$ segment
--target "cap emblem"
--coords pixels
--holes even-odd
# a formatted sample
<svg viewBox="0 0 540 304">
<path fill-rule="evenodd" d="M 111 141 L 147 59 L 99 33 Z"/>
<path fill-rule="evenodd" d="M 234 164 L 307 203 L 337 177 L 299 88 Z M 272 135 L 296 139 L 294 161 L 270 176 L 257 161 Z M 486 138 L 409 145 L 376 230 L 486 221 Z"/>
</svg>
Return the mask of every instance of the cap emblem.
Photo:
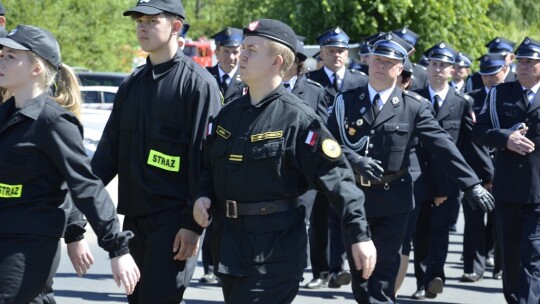
<svg viewBox="0 0 540 304">
<path fill-rule="evenodd" d="M 334 31 L 335 34 L 339 34 L 341 32 L 339 28 L 336 28 Z"/>
<path fill-rule="evenodd" d="M 439 45 L 439 48 L 443 49 L 447 46 L 445 44 L 441 42 Z"/>
<path fill-rule="evenodd" d="M 225 33 L 227 36 L 231 36 L 232 35 L 232 31 L 229 29 L 227 29 Z"/>
<path fill-rule="evenodd" d="M 529 38 L 526 38 L 523 43 L 526 45 L 529 45 L 530 41 Z"/>
<path fill-rule="evenodd" d="M 253 31 L 257 29 L 259 24 L 259 21 L 253 21 L 249 23 L 248 28 L 251 31 Z"/>
<path fill-rule="evenodd" d="M 385 36 L 385 39 L 389 41 L 392 40 L 392 35 L 393 34 L 389 33 Z"/>
<path fill-rule="evenodd" d="M 500 43 L 501 42 L 499 38 L 496 38 L 495 41 L 496 43 Z"/>
<path fill-rule="evenodd" d="M 402 34 L 406 34 L 407 30 L 406 28 L 403 28 L 401 31 Z"/>
<path fill-rule="evenodd" d="M 149 0 L 140 0 L 139 3 L 139 4 L 142 3 L 147 3 L 151 1 Z"/>
</svg>

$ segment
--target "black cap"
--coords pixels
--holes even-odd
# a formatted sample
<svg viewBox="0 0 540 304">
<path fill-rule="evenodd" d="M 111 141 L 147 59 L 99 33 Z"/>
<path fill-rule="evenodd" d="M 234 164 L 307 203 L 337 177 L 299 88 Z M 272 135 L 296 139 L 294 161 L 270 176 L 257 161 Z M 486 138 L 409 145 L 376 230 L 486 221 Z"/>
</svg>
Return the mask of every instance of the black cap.
<svg viewBox="0 0 540 304">
<path fill-rule="evenodd" d="M 371 54 L 377 55 L 385 57 L 394 59 L 403 60 L 408 57 L 409 52 L 412 51 L 413 46 L 409 43 L 404 40 L 394 33 L 389 32 L 384 35 L 382 35 L 375 39 L 370 42 L 372 45 L 372 49 Z"/>
<path fill-rule="evenodd" d="M 535 40 L 528 37 L 526 37 L 523 41 L 518 47 L 516 51 L 516 58 L 540 59 L 540 42 Z"/>
<path fill-rule="evenodd" d="M 515 43 L 511 41 L 501 37 L 496 37 L 493 39 L 485 45 L 488 49 L 488 53 L 502 53 L 506 55 L 508 53 L 512 53 L 514 49 Z"/>
<path fill-rule="evenodd" d="M 499 72 L 506 64 L 505 59 L 506 55 L 499 53 L 488 53 L 477 59 L 480 63 L 480 67 L 479 74 L 484 75 L 492 75 Z"/>
<path fill-rule="evenodd" d="M 305 37 L 301 36 L 297 36 L 296 51 L 296 55 L 300 60 L 302 62 L 306 60 L 307 58 L 307 57 L 304 52 L 304 44 L 303 40 L 305 40 Z"/>
<path fill-rule="evenodd" d="M 443 41 L 441 41 L 441 42 L 435 45 L 428 50 L 428 56 L 427 56 L 429 60 L 436 60 L 454 64 L 457 56 L 457 52 L 447 43 Z"/>
<path fill-rule="evenodd" d="M 61 57 L 59 44 L 53 35 L 48 31 L 37 27 L 25 25 L 19 25 L 9 33 L 6 38 L 0 38 L 0 45 L 17 50 L 26 50 L 34 53 L 58 69 L 61 67 Z"/>
<path fill-rule="evenodd" d="M 185 38 L 190 28 L 190 24 L 186 23 L 188 22 L 183 22 L 183 26 L 179 34 L 181 37 Z"/>
<path fill-rule="evenodd" d="M 401 38 L 414 46 L 415 46 L 419 38 L 419 35 L 414 32 L 406 27 L 405 27 L 392 31 L 394 33 L 401 37 Z"/>
<path fill-rule="evenodd" d="M 339 26 L 337 26 L 320 35 L 320 36 L 316 38 L 317 41 L 321 47 L 327 46 L 331 46 L 347 48 L 349 47 L 348 43 L 350 38 Z"/>
<path fill-rule="evenodd" d="M 242 43 L 243 38 L 243 34 L 242 30 L 237 28 L 227 27 L 221 31 L 211 36 L 215 41 L 217 45 L 221 46 L 232 47 L 236 47 L 241 45 Z"/>
<path fill-rule="evenodd" d="M 244 36 L 260 36 L 274 41 L 284 45 L 291 49 L 296 54 L 296 36 L 293 30 L 286 24 L 280 21 L 272 19 L 259 19 L 249 23 L 249 25 L 243 29 Z"/>
<path fill-rule="evenodd" d="M 472 59 L 468 56 L 464 54 L 461 52 L 459 52 L 456 57 L 455 62 L 454 64 L 459 66 L 462 67 L 470 67 L 472 63 Z"/>
<path fill-rule="evenodd" d="M 0 16 L 4 16 L 6 12 L 5 9 L 5 8 L 2 3 L 1 1 L 0 3 Z"/>
<path fill-rule="evenodd" d="M 185 11 L 182 2 L 179 0 L 139 0 L 134 8 L 128 10 L 123 13 L 124 16 L 128 16 L 135 13 L 139 13 L 145 15 L 156 15 L 165 12 L 180 16 L 183 19 L 185 19 Z"/>
</svg>

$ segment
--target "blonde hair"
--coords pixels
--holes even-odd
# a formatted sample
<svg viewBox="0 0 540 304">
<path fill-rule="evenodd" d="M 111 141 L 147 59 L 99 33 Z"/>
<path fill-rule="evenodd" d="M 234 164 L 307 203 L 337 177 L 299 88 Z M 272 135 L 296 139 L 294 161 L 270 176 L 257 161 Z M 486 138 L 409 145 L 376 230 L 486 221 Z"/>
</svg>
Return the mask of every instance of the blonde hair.
<svg viewBox="0 0 540 304">
<path fill-rule="evenodd" d="M 44 67 L 43 88 L 47 90 L 52 87 L 53 91 L 53 99 L 60 105 L 73 113 L 80 119 L 81 95 L 79 84 L 76 75 L 70 67 L 64 64 L 63 63 L 58 71 L 54 66 L 53 66 L 34 53 L 31 52 L 35 60 Z"/>
<path fill-rule="evenodd" d="M 283 59 L 283 64 L 282 64 L 280 73 L 282 77 L 286 74 L 286 73 L 291 67 L 294 62 L 295 58 L 295 54 L 294 53 L 291 49 L 280 43 L 274 41 L 268 40 L 270 41 L 267 41 L 269 47 L 269 51 L 270 55 L 274 56 L 281 55 Z"/>
</svg>

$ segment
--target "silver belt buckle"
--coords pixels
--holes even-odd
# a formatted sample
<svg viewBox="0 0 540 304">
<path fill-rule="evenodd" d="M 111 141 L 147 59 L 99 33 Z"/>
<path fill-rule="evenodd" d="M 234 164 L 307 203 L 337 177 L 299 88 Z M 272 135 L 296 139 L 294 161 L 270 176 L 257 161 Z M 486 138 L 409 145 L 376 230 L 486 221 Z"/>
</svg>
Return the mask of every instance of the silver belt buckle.
<svg viewBox="0 0 540 304">
<path fill-rule="evenodd" d="M 372 186 L 371 185 L 371 184 L 370 180 L 366 179 L 361 175 L 360 176 L 360 182 L 361 186 L 368 187 Z"/>
<path fill-rule="evenodd" d="M 233 200 L 226 200 L 226 217 L 231 218 L 238 218 L 237 207 L 237 202 Z"/>
</svg>

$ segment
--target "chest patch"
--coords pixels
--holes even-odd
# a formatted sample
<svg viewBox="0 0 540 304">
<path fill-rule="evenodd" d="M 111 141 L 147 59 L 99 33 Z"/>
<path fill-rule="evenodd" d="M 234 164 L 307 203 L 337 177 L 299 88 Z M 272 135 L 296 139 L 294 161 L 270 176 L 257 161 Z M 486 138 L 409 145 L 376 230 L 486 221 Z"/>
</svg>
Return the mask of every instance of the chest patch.
<svg viewBox="0 0 540 304">
<path fill-rule="evenodd" d="M 151 150 L 148 157 L 147 164 L 167 171 L 179 172 L 180 168 L 180 156 L 173 156 L 167 155 L 155 150 Z"/>
<path fill-rule="evenodd" d="M 21 185 L 12 185 L 4 184 L 0 183 L 0 198 L 17 198 L 21 197 L 22 193 L 23 186 Z"/>
<path fill-rule="evenodd" d="M 261 141 L 264 140 L 269 139 L 273 139 L 282 138 L 283 136 L 283 132 L 281 131 L 270 131 L 272 132 L 267 132 L 260 134 L 256 134 L 251 136 L 251 142 Z"/>
</svg>

